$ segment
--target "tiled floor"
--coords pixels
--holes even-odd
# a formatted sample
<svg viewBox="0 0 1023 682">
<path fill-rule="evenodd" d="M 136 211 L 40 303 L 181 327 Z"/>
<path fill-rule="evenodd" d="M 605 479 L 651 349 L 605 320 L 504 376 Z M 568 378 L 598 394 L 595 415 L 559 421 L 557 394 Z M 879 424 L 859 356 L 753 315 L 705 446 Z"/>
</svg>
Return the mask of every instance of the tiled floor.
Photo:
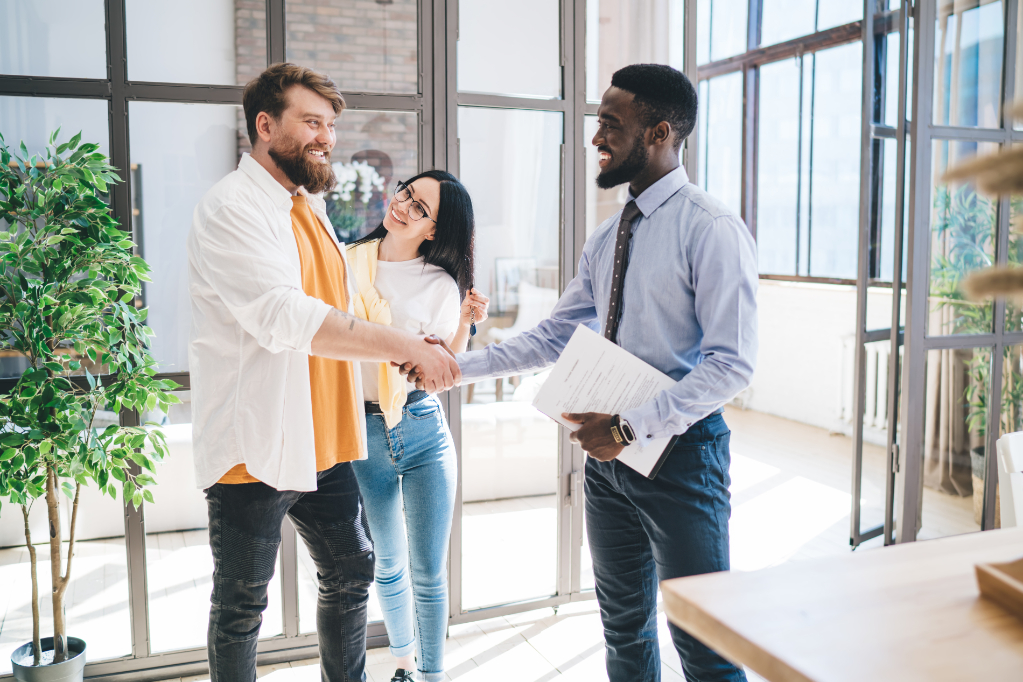
<svg viewBox="0 0 1023 682">
<path fill-rule="evenodd" d="M 595 602 L 587 601 L 562 606 L 556 614 L 549 608 L 452 627 L 447 642 L 447 678 L 461 682 L 539 682 L 557 681 L 606 682 L 601 628 Z M 262 667 L 256 673 L 266 682 L 317 682 L 320 678 L 318 661 L 313 660 Z M 665 619 L 662 615 L 660 632 L 663 682 L 682 682 L 683 678 L 677 654 L 671 647 Z M 395 671 L 392 660 L 385 648 L 368 651 L 366 679 L 370 682 L 388 682 Z M 197 682 L 208 680 L 208 676 L 181 678 L 181 682 Z M 749 682 L 762 682 L 762 678 L 748 671 Z"/>
<path fill-rule="evenodd" d="M 732 429 L 732 563 L 734 570 L 752 570 L 789 561 L 848 552 L 851 441 L 843 436 L 758 413 L 730 410 L 726 416 Z M 601 629 L 593 600 L 562 606 L 556 616 L 550 608 L 451 628 L 446 665 L 451 680 L 604 680 Z M 553 495 L 466 505 L 463 511 L 463 603 L 478 606 L 551 593 L 556 567 L 556 504 Z M 149 535 L 147 551 L 153 648 L 161 651 L 203 645 L 212 567 L 205 530 Z M 81 542 L 76 553 L 75 576 L 67 602 L 72 635 L 83 632 L 89 640 L 90 661 L 119 656 L 130 651 L 124 539 Z M 9 652 L 30 637 L 27 554 L 23 548 L 0 549 L 0 630 L 0 675 L 9 672 Z M 924 489 L 924 538 L 976 530 L 970 498 L 956 498 Z M 868 446 L 865 459 L 864 514 L 867 521 L 879 520 L 883 496 L 883 451 Z M 303 631 L 312 626 L 315 595 L 314 571 L 303 551 L 300 555 L 300 616 Z M 315 661 L 267 668 L 272 680 L 318 678 Z M 369 679 L 386 682 L 394 670 L 386 649 L 369 653 Z M 664 680 L 681 680 L 678 658 L 670 648 L 661 616 Z M 280 632 L 280 589 L 272 589 L 263 635 Z M 42 552 L 39 567 L 44 617 L 48 609 L 49 567 Z M 495 560 L 510 543 L 517 548 L 517 561 Z M 371 598 L 371 618 L 380 618 L 376 597 Z M 593 579 L 583 570 L 584 585 Z"/>
</svg>

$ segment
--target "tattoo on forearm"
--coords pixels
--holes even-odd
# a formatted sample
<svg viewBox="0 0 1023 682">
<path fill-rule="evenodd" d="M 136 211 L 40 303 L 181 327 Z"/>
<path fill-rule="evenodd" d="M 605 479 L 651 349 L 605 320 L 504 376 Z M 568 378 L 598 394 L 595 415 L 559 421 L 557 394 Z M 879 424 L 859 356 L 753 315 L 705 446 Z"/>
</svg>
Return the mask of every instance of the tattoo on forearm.
<svg viewBox="0 0 1023 682">
<path fill-rule="evenodd" d="M 350 319 L 350 323 L 347 330 L 352 331 L 356 323 L 357 317 L 350 315 L 346 312 L 335 308 L 333 311 L 333 314 L 343 319 Z"/>
</svg>

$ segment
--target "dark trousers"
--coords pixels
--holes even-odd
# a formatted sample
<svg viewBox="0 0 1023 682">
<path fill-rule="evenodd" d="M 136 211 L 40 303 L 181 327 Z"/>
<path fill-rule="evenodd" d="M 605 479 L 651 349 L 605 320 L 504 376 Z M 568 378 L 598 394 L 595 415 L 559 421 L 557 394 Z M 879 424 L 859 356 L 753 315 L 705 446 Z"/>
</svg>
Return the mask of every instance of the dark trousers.
<svg viewBox="0 0 1023 682">
<path fill-rule="evenodd" d="M 312 492 L 280 491 L 261 483 L 227 485 L 218 483 L 206 490 L 209 518 L 210 542 L 214 560 L 214 574 L 208 635 L 208 653 L 212 682 L 253 682 L 256 678 L 256 649 L 263 612 L 267 605 L 267 586 L 273 576 L 284 516 L 289 516 L 308 549 L 316 567 L 319 583 L 317 618 L 322 681 L 364 681 L 368 589 L 374 575 L 374 554 L 358 486 L 350 463 L 342 463 L 318 474 L 318 488 Z"/>
<path fill-rule="evenodd" d="M 588 457 L 586 465 L 585 498 L 588 539 L 592 556 L 596 590 L 605 635 L 607 672 L 611 682 L 659 682 L 661 666 L 657 637 L 657 593 L 659 580 L 729 570 L 729 431 L 721 415 L 712 415 L 694 425 L 680 438 L 653 481 L 615 460 L 603 463 Z M 688 682 L 745 682 L 745 673 L 675 625 L 668 625 Z"/>
</svg>

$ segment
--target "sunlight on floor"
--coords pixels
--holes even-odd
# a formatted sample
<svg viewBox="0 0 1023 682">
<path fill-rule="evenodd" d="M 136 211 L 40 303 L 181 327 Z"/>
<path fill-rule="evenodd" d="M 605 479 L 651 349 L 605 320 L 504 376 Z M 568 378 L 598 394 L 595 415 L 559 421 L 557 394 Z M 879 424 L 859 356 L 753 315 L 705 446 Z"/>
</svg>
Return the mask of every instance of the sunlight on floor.
<svg viewBox="0 0 1023 682">
<path fill-rule="evenodd" d="M 796 477 L 779 483 L 751 500 L 733 507 L 730 525 L 732 570 L 749 571 L 779 564 L 791 558 L 807 543 L 843 518 L 848 518 L 850 506 L 850 495 L 802 477 Z"/>
</svg>

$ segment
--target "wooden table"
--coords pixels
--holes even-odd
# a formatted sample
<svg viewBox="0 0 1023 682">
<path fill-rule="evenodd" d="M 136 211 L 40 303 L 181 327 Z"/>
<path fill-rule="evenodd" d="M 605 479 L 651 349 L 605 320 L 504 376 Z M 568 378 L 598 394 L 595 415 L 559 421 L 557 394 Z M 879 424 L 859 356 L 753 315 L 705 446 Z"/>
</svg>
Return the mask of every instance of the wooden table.
<svg viewBox="0 0 1023 682">
<path fill-rule="evenodd" d="M 990 681 L 1023 681 L 1023 622 L 978 594 L 973 566 L 979 562 L 1003 562 L 1023 557 L 1023 529 L 1015 528 L 868 550 L 832 558 L 804 561 L 753 572 L 719 573 L 665 581 L 661 585 L 668 618 L 737 664 L 742 663 L 772 682 Z"/>
</svg>

